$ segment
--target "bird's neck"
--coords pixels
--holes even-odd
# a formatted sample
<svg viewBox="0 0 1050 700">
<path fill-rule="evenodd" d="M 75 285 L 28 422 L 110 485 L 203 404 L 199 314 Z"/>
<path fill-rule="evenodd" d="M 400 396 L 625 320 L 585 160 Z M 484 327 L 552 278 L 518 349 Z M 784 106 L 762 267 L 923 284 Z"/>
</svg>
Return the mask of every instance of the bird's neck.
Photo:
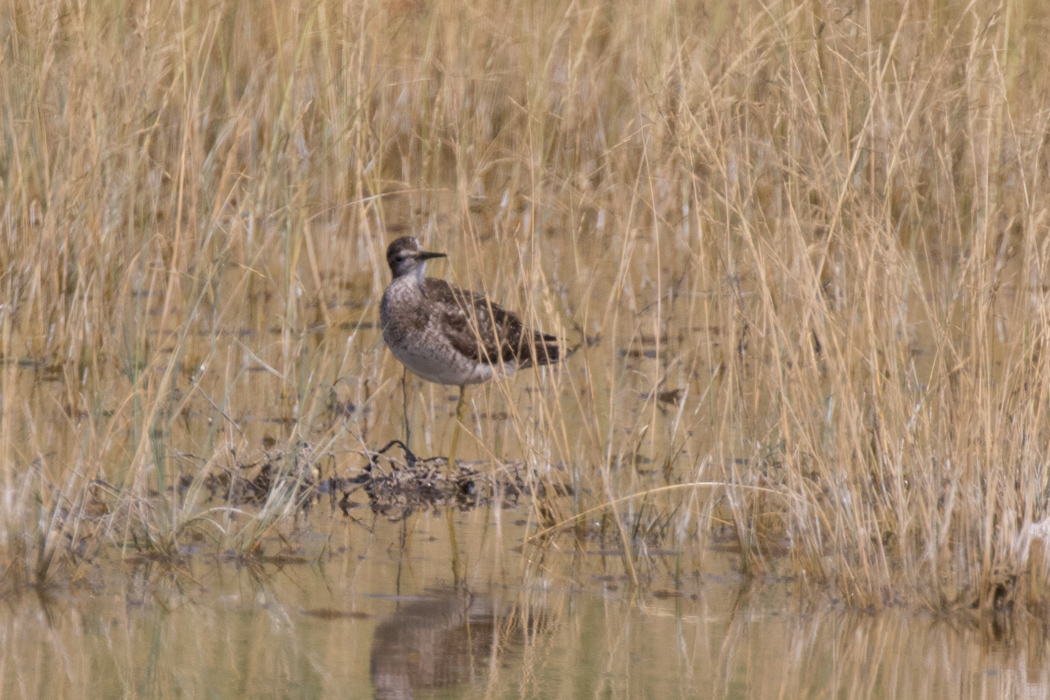
<svg viewBox="0 0 1050 700">
<path fill-rule="evenodd" d="M 394 278 L 391 286 L 406 291 L 410 290 L 414 293 L 421 293 L 423 289 L 425 277 L 424 272 L 424 267 L 421 265 L 414 269 L 406 272 Z"/>
<path fill-rule="evenodd" d="M 418 285 L 422 285 L 425 278 L 425 264 L 421 264 L 410 274 L 414 284 Z"/>
<path fill-rule="evenodd" d="M 414 267 L 406 269 L 405 267 L 391 269 L 393 273 L 393 280 L 402 284 L 413 284 L 417 285 L 421 284 L 425 278 L 425 265 L 421 264 Z"/>
</svg>

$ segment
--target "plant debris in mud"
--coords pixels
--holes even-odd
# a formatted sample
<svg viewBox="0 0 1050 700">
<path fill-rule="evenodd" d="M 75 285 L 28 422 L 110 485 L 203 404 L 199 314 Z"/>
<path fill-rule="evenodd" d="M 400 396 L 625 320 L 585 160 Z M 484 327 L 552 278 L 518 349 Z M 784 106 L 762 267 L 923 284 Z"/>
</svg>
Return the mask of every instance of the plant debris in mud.
<svg viewBox="0 0 1050 700">
<path fill-rule="evenodd" d="M 204 477 L 203 486 L 209 492 L 212 499 L 220 499 L 231 505 L 242 505 L 246 504 L 261 505 L 267 501 L 278 486 L 295 485 L 295 492 L 305 506 L 312 501 L 311 494 L 315 491 L 321 472 L 318 458 L 309 443 L 300 442 L 293 451 L 286 452 L 280 449 L 266 449 L 261 457 L 244 460 L 235 458 L 234 467 L 217 469 Z M 181 487 L 188 488 L 193 481 L 189 476 L 182 476 Z"/>
<path fill-rule="evenodd" d="M 416 509 L 440 506 L 453 506 L 463 509 L 492 504 L 508 507 L 516 506 L 521 495 L 543 497 L 551 493 L 558 497 L 572 492 L 567 484 L 546 482 L 536 478 L 522 461 L 498 464 L 488 473 L 481 472 L 476 465 L 457 461 L 453 474 L 449 474 L 447 457 L 422 459 L 413 454 L 402 442 L 395 440 L 373 455 L 370 463 L 359 476 L 351 480 L 331 479 L 329 489 L 343 491 L 343 499 L 338 503 L 345 513 L 355 506 L 350 497 L 357 488 L 367 493 L 372 510 L 389 515 L 399 515 Z M 403 449 L 405 456 L 400 460 L 386 454 L 394 445 Z"/>
<path fill-rule="evenodd" d="M 375 511 L 399 519 L 408 511 L 443 506 L 452 506 L 463 509 L 493 504 L 509 507 L 516 506 L 521 495 L 529 497 L 562 496 L 571 493 L 571 485 L 536 478 L 522 461 L 495 465 L 490 472 L 482 472 L 478 465 L 457 461 L 454 471 L 450 476 L 447 457 L 419 458 L 399 441 L 393 441 L 380 451 L 370 454 L 370 463 L 353 476 L 323 476 L 322 460 L 308 443 L 300 443 L 294 451 L 266 450 L 261 457 L 237 461 L 234 467 L 222 469 L 204 476 L 203 485 L 213 499 L 220 499 L 231 505 L 262 505 L 277 488 L 287 488 L 295 493 L 300 505 L 305 508 L 324 495 L 341 498 L 336 503 L 344 513 L 366 504 L 353 500 L 354 493 L 363 492 L 368 498 L 367 504 Z M 404 449 L 404 459 L 386 454 L 394 445 Z M 192 480 L 184 476 L 181 487 L 188 488 Z"/>
</svg>

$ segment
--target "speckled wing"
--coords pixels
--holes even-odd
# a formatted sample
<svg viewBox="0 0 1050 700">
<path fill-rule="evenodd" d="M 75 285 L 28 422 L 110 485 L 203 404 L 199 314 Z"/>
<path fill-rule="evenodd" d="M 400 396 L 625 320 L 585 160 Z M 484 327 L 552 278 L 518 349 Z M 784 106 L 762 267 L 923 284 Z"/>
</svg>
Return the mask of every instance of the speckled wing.
<svg viewBox="0 0 1050 700">
<path fill-rule="evenodd" d="M 453 286 L 442 280 L 429 278 L 424 281 L 427 298 L 440 304 L 444 318 L 440 324 L 450 344 L 459 352 L 477 362 L 487 364 L 514 363 L 520 368 L 553 363 L 558 360 L 557 338 L 547 334 L 525 330 L 520 318 L 480 294 Z"/>
</svg>

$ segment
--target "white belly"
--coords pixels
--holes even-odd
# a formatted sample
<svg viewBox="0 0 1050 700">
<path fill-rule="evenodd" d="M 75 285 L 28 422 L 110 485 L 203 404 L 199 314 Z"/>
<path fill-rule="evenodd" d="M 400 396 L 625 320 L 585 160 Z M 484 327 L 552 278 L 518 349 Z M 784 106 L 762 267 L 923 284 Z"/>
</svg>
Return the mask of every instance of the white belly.
<svg viewBox="0 0 1050 700">
<path fill-rule="evenodd" d="M 454 352 L 451 346 L 447 347 L 448 354 L 443 357 L 429 348 L 430 352 L 417 350 L 401 344 L 399 345 L 389 345 L 391 352 L 408 370 L 426 380 L 439 384 L 460 386 L 488 382 L 495 374 L 493 366 L 474 362 Z"/>
</svg>

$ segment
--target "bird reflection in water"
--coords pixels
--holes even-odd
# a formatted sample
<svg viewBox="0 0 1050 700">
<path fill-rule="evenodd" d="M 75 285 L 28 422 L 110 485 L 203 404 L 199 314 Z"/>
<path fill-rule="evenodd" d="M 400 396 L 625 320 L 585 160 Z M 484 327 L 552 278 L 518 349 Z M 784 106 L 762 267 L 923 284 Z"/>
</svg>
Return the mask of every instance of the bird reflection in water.
<svg viewBox="0 0 1050 700">
<path fill-rule="evenodd" d="M 416 692 L 446 688 L 480 681 L 495 657 L 516 653 L 538 631 L 545 626 L 544 615 L 537 610 L 525 611 L 518 607 L 503 604 L 497 599 L 464 591 L 427 593 L 426 597 L 412 599 L 376 628 L 371 651 L 370 673 L 377 700 L 406 700 L 415 697 Z"/>
</svg>

